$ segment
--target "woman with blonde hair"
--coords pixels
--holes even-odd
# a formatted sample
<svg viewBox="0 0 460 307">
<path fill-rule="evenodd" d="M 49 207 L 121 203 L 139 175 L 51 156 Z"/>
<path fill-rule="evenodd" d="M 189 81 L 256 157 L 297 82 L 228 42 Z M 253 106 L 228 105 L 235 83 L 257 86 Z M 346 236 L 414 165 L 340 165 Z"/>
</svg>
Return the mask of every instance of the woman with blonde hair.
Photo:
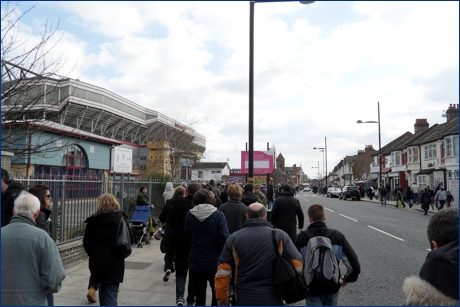
<svg viewBox="0 0 460 307">
<path fill-rule="evenodd" d="M 116 236 L 120 219 L 124 219 L 125 215 L 120 209 L 120 205 L 114 196 L 108 192 L 98 197 L 98 201 L 96 213 L 84 220 L 87 224 L 84 235 L 83 244 L 85 250 L 89 257 L 89 267 L 91 274 L 91 278 L 94 283 L 99 284 L 99 300 L 101 306 L 116 306 L 119 284 L 123 282 L 125 263 L 123 256 L 115 252 L 115 244 Z"/>
</svg>

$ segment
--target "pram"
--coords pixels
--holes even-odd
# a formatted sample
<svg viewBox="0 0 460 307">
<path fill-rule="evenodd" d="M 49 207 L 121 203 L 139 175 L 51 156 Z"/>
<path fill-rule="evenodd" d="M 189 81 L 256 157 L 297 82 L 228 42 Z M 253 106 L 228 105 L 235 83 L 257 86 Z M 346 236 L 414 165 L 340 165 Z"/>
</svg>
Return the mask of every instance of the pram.
<svg viewBox="0 0 460 307">
<path fill-rule="evenodd" d="M 150 206 L 136 206 L 130 221 L 130 227 L 133 233 L 135 242 L 139 248 L 143 248 L 142 242 L 145 242 L 146 246 L 150 244 L 150 236 L 148 227 L 150 218 L 152 215 Z"/>
</svg>

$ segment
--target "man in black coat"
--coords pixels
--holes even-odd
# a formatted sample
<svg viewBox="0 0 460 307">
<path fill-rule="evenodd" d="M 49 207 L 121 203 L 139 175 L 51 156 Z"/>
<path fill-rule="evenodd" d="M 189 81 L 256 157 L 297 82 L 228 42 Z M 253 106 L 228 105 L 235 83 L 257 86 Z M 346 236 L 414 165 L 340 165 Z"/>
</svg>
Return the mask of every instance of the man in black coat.
<svg viewBox="0 0 460 307">
<path fill-rule="evenodd" d="M 257 195 L 254 192 L 254 185 L 251 183 L 246 183 L 244 186 L 241 201 L 247 206 L 248 206 L 253 203 L 259 203 Z"/>
<path fill-rule="evenodd" d="M 25 188 L 20 183 L 9 178 L 9 174 L 8 171 L 1 167 L 1 206 L 2 212 L 1 227 L 8 225 L 13 215 L 14 202 L 17 197 Z"/>
<path fill-rule="evenodd" d="M 184 229 L 185 225 L 185 216 L 192 207 L 194 193 L 201 189 L 201 185 L 197 183 L 191 183 L 188 187 L 188 195 L 185 197 L 179 198 L 174 202 L 171 213 L 169 217 L 169 223 L 173 233 L 168 251 L 173 250 L 175 257 L 176 283 L 176 302 L 179 307 L 185 305 L 184 297 L 185 291 L 185 287 L 188 269 L 188 256 L 190 251 L 187 242 Z M 194 304 L 194 294 L 188 291 L 187 304 Z M 164 278 L 168 277 L 171 272 L 171 271 L 167 270 Z"/>
<path fill-rule="evenodd" d="M 298 228 L 302 229 L 304 225 L 304 216 L 299 200 L 294 197 L 292 193 L 289 185 L 285 184 L 280 187 L 281 195 L 276 198 L 272 211 L 271 220 L 273 225 L 277 228 L 284 230 L 289 236 L 294 243 L 297 235 L 296 225 L 297 227 L 296 215 L 298 220 Z"/>
</svg>

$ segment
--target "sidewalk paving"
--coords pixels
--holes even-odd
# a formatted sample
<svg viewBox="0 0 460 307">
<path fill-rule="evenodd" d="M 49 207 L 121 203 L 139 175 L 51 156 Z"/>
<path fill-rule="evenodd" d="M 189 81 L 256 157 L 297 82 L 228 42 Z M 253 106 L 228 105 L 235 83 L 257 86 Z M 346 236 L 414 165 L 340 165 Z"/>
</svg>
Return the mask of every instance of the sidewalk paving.
<svg viewBox="0 0 460 307">
<path fill-rule="evenodd" d="M 118 295 L 118 305 L 123 306 L 145 306 L 149 305 L 168 306 L 176 306 L 175 293 L 175 273 L 171 274 L 168 282 L 163 282 L 163 275 L 164 255 L 160 250 L 160 241 L 151 240 L 149 245 L 144 244 L 142 248 L 138 248 L 137 245 L 133 245 L 133 252 L 125 261 L 125 267 L 124 282 L 120 284 L 120 291 Z M 66 277 L 59 292 L 54 294 L 55 306 L 99 306 L 99 300 L 95 303 L 89 303 L 86 296 L 90 272 L 88 268 L 88 260 L 66 270 Z M 211 305 L 211 292 L 208 287 L 206 304 Z"/>
<path fill-rule="evenodd" d="M 149 245 L 144 244 L 142 248 L 138 248 L 137 245 L 133 245 L 133 252 L 125 261 L 125 270 L 124 281 L 120 286 L 120 291 L 118 295 L 118 305 L 123 306 L 144 306 L 148 305 L 165 306 L 175 306 L 175 273 L 171 274 L 168 282 L 163 282 L 163 275 L 164 255 L 160 250 L 160 241 L 151 240 Z M 99 306 L 99 300 L 95 303 L 89 303 L 86 297 L 88 284 L 90 273 L 88 267 L 88 260 L 66 270 L 66 277 L 59 292 L 54 294 L 55 306 Z M 397 209 L 414 210 L 424 213 L 419 204 L 410 209 L 406 203 L 406 208 L 399 208 Z M 208 287 L 206 304 L 211 305 L 211 292 Z M 380 201 L 364 198 L 360 200 L 363 201 L 373 203 L 380 205 Z M 387 207 L 396 206 L 396 201 L 387 201 Z M 429 214 L 435 213 L 430 208 Z"/>
</svg>

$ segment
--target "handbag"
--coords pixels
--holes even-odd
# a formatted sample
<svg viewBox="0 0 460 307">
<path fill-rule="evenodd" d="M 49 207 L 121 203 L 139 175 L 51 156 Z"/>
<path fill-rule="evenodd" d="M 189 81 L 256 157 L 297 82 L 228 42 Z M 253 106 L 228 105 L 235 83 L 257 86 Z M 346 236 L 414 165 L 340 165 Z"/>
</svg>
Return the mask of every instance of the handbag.
<svg viewBox="0 0 460 307">
<path fill-rule="evenodd" d="M 121 217 L 118 226 L 115 243 L 115 252 L 123 257 L 123 259 L 126 259 L 132 252 L 131 242 L 128 227 L 123 217 Z"/>
<path fill-rule="evenodd" d="M 297 302 L 305 299 L 308 289 L 303 274 L 298 274 L 291 260 L 285 256 L 279 254 L 278 249 L 278 245 L 275 238 L 275 231 L 276 230 L 272 229 L 272 238 L 276 256 L 275 263 L 275 272 L 273 282 L 275 287 L 280 294 L 282 299 L 289 304 Z"/>
</svg>

